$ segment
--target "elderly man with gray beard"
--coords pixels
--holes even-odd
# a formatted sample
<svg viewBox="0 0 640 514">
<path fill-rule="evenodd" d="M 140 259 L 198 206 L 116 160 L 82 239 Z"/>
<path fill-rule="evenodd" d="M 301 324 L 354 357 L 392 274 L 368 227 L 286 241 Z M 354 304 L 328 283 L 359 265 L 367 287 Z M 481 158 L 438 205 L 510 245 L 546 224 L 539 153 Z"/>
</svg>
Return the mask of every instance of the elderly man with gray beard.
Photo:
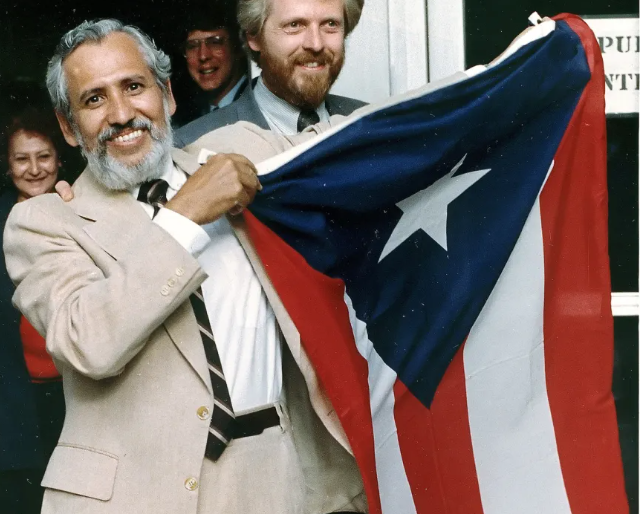
<svg viewBox="0 0 640 514">
<path fill-rule="evenodd" d="M 175 109 L 169 78 L 170 60 L 140 31 L 111 19 L 81 24 L 63 37 L 48 68 L 47 85 L 65 138 L 71 145 L 80 146 L 89 164 L 74 186 L 74 198 L 66 203 L 56 195 L 44 195 L 17 205 L 6 224 L 5 249 L 8 271 L 17 286 L 14 302 L 47 340 L 47 348 L 63 376 L 67 411 L 63 431 L 45 474 L 43 514 L 91 513 L 276 514 L 367 512 L 362 482 L 343 430 L 309 362 L 296 331 L 247 238 L 240 213 L 261 187 L 252 162 L 236 154 L 217 154 L 200 168 L 193 156 L 173 148 L 169 117 Z M 272 134 L 245 127 L 223 132 L 213 145 L 218 152 L 246 148 L 254 161 L 274 154 L 287 143 Z"/>
<path fill-rule="evenodd" d="M 246 46 L 252 58 L 262 69 L 262 75 L 232 104 L 195 120 L 176 131 L 176 145 L 180 147 L 190 144 L 212 130 L 241 121 L 246 121 L 280 134 L 293 135 L 318 122 L 327 122 L 332 115 L 348 115 L 365 104 L 361 101 L 328 93 L 339 75 L 345 60 L 345 40 L 360 20 L 364 0 L 238 0 L 238 20 Z"/>
</svg>

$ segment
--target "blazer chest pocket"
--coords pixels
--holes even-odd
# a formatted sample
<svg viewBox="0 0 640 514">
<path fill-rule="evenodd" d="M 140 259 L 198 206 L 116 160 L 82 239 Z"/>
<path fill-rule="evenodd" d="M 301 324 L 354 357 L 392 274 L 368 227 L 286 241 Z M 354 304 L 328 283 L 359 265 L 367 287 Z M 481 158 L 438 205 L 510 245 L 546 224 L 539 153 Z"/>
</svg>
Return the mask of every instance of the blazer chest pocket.
<svg viewBox="0 0 640 514">
<path fill-rule="evenodd" d="M 111 499 L 113 491 L 118 463 L 118 458 L 111 454 L 84 447 L 60 444 L 55 449 L 50 460 L 41 484 L 43 487 L 106 501 Z"/>
</svg>

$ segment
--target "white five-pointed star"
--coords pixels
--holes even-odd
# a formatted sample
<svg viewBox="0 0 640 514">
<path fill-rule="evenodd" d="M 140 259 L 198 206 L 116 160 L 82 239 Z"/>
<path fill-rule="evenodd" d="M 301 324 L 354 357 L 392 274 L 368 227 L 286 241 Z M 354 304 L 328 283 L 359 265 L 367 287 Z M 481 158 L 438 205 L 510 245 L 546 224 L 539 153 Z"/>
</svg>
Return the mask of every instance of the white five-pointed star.
<svg viewBox="0 0 640 514">
<path fill-rule="evenodd" d="M 379 262 L 413 234 L 421 229 L 437 242 L 443 249 L 447 250 L 447 213 L 449 204 L 489 172 L 490 168 L 467 173 L 453 177 L 466 159 L 466 155 L 456 164 L 450 172 L 427 188 L 416 193 L 396 205 L 403 211 L 402 217 L 394 229 L 381 254 Z"/>
</svg>

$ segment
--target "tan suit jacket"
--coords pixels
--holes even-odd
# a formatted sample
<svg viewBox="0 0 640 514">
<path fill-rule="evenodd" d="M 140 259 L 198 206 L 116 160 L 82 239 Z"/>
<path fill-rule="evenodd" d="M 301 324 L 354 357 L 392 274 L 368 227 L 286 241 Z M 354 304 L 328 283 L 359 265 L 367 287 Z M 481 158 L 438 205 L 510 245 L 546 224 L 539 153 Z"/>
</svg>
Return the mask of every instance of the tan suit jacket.
<svg viewBox="0 0 640 514">
<path fill-rule="evenodd" d="M 47 347 L 63 375 L 68 417 L 42 485 L 57 491 L 56 508 L 44 514 L 88 513 L 93 514 L 196 514 L 198 494 L 185 488 L 185 482 L 200 473 L 209 425 L 195 414 L 200 406 L 212 407 L 212 393 L 202 344 L 188 297 L 207 278 L 195 259 L 147 216 L 130 194 L 105 190 L 86 171 L 74 185 L 75 199 L 66 205 L 57 195 L 43 195 L 17 205 L 8 219 L 4 239 L 7 268 L 17 287 L 13 302 L 47 338 Z M 231 220 L 238 238 L 251 261 L 277 317 L 289 349 L 283 355 L 283 381 L 296 449 L 302 464 L 307 492 L 302 512 L 312 514 L 339 511 L 367 511 L 362 485 L 346 436 L 300 342 L 300 336 L 274 290 L 246 234 L 240 217 Z M 257 164 L 344 121 L 344 116 L 332 116 L 330 123 L 321 123 L 296 136 L 279 136 L 244 121 L 212 132 L 173 155 L 175 164 L 190 174 L 198 168 L 194 158 L 202 147 L 218 152 L 241 153 Z M 393 103 L 466 78 L 462 73 L 388 101 Z M 374 111 L 375 105 L 356 110 L 355 115 Z"/>
<path fill-rule="evenodd" d="M 200 406 L 214 407 L 206 359 L 188 296 L 207 278 L 195 259 L 161 228 L 154 223 L 130 194 L 105 190 L 86 170 L 74 185 L 75 199 L 66 205 L 57 195 L 43 195 L 17 205 L 8 219 L 4 240 L 8 270 L 17 287 L 13 302 L 47 338 L 47 348 L 63 375 L 67 410 L 63 432 L 42 482 L 54 499 L 46 513 L 137 514 L 196 514 L 198 493 L 184 486 L 191 477 L 198 478 L 203 461 L 209 422 L 197 416 Z M 300 343 L 300 337 L 273 288 L 246 235 L 240 218 L 231 221 L 237 236 L 253 264 L 278 319 L 290 351 L 284 354 L 283 375 L 294 440 L 303 467 L 308 493 L 303 511 L 315 514 L 337 510 L 365 511 L 361 479 L 344 433 Z M 225 132 L 214 146 L 215 151 L 239 151 L 237 140 L 255 152 L 248 156 L 259 160 L 283 149 L 268 133 L 248 130 L 252 133 Z M 194 157 L 176 149 L 173 156 L 175 164 L 189 174 L 198 167 Z M 297 366 L 286 364 L 293 358 Z"/>
</svg>

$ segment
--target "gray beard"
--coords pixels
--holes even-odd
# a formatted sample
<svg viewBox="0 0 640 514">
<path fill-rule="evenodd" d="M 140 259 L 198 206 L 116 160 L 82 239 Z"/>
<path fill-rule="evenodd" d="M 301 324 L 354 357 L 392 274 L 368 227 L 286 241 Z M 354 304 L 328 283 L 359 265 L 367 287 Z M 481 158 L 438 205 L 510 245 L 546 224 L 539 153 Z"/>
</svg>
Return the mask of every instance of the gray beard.
<svg viewBox="0 0 640 514">
<path fill-rule="evenodd" d="M 104 133 L 99 134 L 97 146 L 92 150 L 87 150 L 78 126 L 73 124 L 74 133 L 81 147 L 83 156 L 86 158 L 89 170 L 96 180 L 107 189 L 118 191 L 129 191 L 145 182 L 159 178 L 163 175 L 170 159 L 173 146 L 173 136 L 167 102 L 163 100 L 165 117 L 165 131 L 159 128 L 146 118 L 136 118 L 133 122 L 134 128 L 148 128 L 152 139 L 151 149 L 139 163 L 131 166 L 122 163 L 109 155 L 104 142 L 106 138 Z"/>
</svg>

